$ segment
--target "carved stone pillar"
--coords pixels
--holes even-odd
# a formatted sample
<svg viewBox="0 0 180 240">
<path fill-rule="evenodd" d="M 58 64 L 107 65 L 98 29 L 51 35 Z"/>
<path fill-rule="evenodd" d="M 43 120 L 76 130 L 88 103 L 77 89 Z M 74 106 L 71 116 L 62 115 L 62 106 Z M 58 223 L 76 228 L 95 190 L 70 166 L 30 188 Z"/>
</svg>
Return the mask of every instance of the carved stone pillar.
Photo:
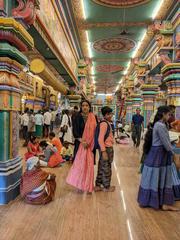
<svg viewBox="0 0 180 240">
<path fill-rule="evenodd" d="M 28 60 L 22 52 L 26 51 L 33 48 L 34 44 L 33 40 L 24 27 L 26 24 L 26 26 L 31 22 L 32 24 L 32 16 L 35 17 L 35 8 L 33 8 L 34 1 L 27 0 L 27 2 L 19 0 L 15 1 L 4 0 L 0 0 L 0 122 L 1 126 L 0 131 L 0 204 L 5 204 L 14 199 L 19 193 L 20 178 L 22 173 L 22 167 L 21 158 L 18 153 L 19 137 L 19 116 L 18 111 L 20 111 L 20 89 L 18 81 L 19 79 L 19 75 L 23 68 L 28 64 Z M 15 4 L 19 6 L 15 9 L 11 9 Z M 15 14 L 19 22 L 12 18 Z M 24 16 L 30 21 L 24 21 Z"/>
<path fill-rule="evenodd" d="M 163 80 L 166 84 L 168 88 L 167 99 L 167 104 L 170 105 L 175 105 L 176 107 L 176 118 L 179 119 L 180 119 L 180 63 L 171 63 L 166 65 L 162 68 Z"/>
<path fill-rule="evenodd" d="M 158 85 L 149 84 L 145 84 L 141 86 L 142 93 L 143 99 L 143 105 L 144 121 L 144 127 L 148 127 L 147 126 L 154 111 L 155 103 L 155 98 L 157 93 L 158 87 Z"/>
</svg>

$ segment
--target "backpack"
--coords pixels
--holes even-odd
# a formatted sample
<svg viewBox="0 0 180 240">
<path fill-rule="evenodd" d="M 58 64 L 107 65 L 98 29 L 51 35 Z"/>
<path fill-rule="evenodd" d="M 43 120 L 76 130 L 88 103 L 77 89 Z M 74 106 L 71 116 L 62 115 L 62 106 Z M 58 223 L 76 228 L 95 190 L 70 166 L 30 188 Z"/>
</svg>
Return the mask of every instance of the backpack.
<svg viewBox="0 0 180 240">
<path fill-rule="evenodd" d="M 107 124 L 107 129 L 106 133 L 104 137 L 104 140 L 105 142 L 108 137 L 110 133 L 111 128 L 109 124 L 106 120 L 103 120 L 99 122 L 96 127 L 94 141 L 94 149 L 97 150 L 95 149 L 100 149 L 99 141 L 98 141 L 100 130 L 100 125 L 102 122 L 106 122 Z"/>
</svg>

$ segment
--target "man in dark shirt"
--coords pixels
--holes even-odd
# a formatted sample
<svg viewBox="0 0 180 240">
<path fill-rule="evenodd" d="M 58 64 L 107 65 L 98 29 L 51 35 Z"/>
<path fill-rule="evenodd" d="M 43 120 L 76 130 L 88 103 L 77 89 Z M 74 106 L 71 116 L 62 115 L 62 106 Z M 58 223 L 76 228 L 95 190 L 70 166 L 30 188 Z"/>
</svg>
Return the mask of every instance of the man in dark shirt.
<svg viewBox="0 0 180 240">
<path fill-rule="evenodd" d="M 137 114 L 133 115 L 132 120 L 132 139 L 134 143 L 134 146 L 139 147 L 141 138 L 141 133 L 142 129 L 144 132 L 144 117 L 140 114 L 141 112 L 140 108 L 138 108 L 136 109 L 136 113 Z"/>
</svg>

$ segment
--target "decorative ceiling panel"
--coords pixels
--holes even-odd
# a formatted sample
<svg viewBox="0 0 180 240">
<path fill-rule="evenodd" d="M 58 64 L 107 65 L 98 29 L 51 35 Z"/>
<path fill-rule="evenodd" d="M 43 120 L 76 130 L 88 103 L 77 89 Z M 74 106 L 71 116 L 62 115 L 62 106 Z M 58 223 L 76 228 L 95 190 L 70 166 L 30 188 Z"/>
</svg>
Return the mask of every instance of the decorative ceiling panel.
<svg viewBox="0 0 180 240">
<path fill-rule="evenodd" d="M 135 7 L 135 6 L 144 4 L 152 0 L 91 0 L 95 2 L 96 2 L 96 3 L 107 7 L 120 8 Z"/>
<path fill-rule="evenodd" d="M 134 40 L 127 38 L 123 38 L 119 37 L 117 38 L 113 38 L 97 40 L 98 41 L 94 42 L 93 47 L 96 51 L 103 53 L 115 53 L 128 52 L 132 50 L 133 50 L 136 45 Z"/>
<path fill-rule="evenodd" d="M 122 71 L 124 70 L 124 67 L 119 65 L 109 65 L 111 64 L 107 65 L 109 64 L 103 64 L 105 65 L 100 65 L 96 66 L 96 71 L 99 72 L 110 72 L 110 73 Z"/>
</svg>

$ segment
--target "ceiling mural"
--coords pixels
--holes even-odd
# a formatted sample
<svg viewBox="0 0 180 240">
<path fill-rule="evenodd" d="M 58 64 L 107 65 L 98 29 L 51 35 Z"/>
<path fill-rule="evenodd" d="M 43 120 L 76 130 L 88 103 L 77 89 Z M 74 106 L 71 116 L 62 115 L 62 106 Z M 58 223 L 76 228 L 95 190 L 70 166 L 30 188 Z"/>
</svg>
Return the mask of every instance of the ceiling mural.
<svg viewBox="0 0 180 240">
<path fill-rule="evenodd" d="M 91 0 L 95 2 L 96 2 L 96 3 L 107 7 L 122 8 L 130 7 L 134 7 L 138 5 L 144 4 L 152 0 Z"/>
<path fill-rule="evenodd" d="M 134 41 L 131 39 L 126 38 L 122 38 L 118 37 L 120 38 L 113 38 L 97 40 L 98 41 L 94 42 L 93 47 L 96 51 L 103 53 L 115 53 L 128 52 L 134 48 L 135 46 L 135 41 Z"/>
<path fill-rule="evenodd" d="M 124 67 L 119 65 L 109 65 L 111 64 L 107 65 L 109 64 L 106 64 L 102 65 L 95 66 L 97 67 L 95 68 L 97 72 L 110 72 L 110 73 L 122 71 L 124 70 Z"/>
<path fill-rule="evenodd" d="M 116 88 L 122 80 L 125 75 L 129 73 L 134 66 L 134 59 L 140 58 L 145 49 L 153 38 L 155 33 L 146 31 L 153 24 L 153 13 L 161 1 L 162 0 L 80 0 L 74 0 L 72 1 L 66 1 L 70 4 L 70 8 L 75 20 L 77 31 L 79 35 L 80 43 L 83 53 L 84 58 L 89 60 L 90 63 L 88 72 L 89 74 L 89 81 L 95 85 L 97 93 L 111 93 L 116 91 Z M 157 16 L 157 19 L 161 19 L 165 16 L 173 1 L 171 0 L 163 0 L 163 4 Z M 107 82 L 103 79 L 109 79 Z"/>
</svg>

